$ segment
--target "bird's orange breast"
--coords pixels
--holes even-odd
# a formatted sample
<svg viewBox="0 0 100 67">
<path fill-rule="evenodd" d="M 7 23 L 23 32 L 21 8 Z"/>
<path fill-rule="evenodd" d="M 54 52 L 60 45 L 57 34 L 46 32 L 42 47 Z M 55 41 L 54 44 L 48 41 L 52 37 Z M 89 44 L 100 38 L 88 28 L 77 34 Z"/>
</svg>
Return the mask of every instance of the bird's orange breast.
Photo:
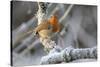
<svg viewBox="0 0 100 67">
<path fill-rule="evenodd" d="M 56 16 L 50 16 L 48 19 L 48 21 L 52 26 L 53 27 L 52 30 L 54 32 L 59 32 L 60 28 L 60 26 L 58 20 Z"/>
</svg>

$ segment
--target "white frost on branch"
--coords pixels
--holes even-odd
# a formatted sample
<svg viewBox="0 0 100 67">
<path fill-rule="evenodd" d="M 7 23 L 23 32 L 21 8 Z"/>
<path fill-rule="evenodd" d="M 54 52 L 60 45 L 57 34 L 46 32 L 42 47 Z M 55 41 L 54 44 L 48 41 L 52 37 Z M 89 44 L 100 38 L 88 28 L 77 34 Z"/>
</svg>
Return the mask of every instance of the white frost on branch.
<svg viewBox="0 0 100 67">
<path fill-rule="evenodd" d="M 49 51 L 55 47 L 56 45 L 55 41 L 53 41 L 49 38 L 46 39 L 40 38 L 40 40 L 42 43 L 44 47 L 45 51 L 49 52 Z"/>
<path fill-rule="evenodd" d="M 46 15 L 47 11 L 46 13 L 47 5 L 49 4 L 45 4 L 42 2 L 38 2 L 38 12 L 37 12 L 38 24 L 39 25 L 43 19 L 46 19 L 47 13 Z"/>
<path fill-rule="evenodd" d="M 40 41 L 43 45 L 45 50 L 47 51 L 45 52 L 49 52 L 50 50 L 54 48 L 55 45 L 56 47 L 56 45 L 55 41 L 52 41 L 51 39 L 51 35 L 50 37 L 51 33 L 48 32 L 52 32 L 46 29 L 43 29 L 39 32 L 38 32 L 40 36 L 43 35 L 44 37 L 40 37 Z M 38 2 L 38 6 L 39 8 L 37 14 L 38 22 L 38 26 L 40 23 L 44 23 L 42 21 L 46 19 L 47 19 L 47 11 L 46 11 L 48 3 Z M 47 38 L 44 38 L 45 36 Z M 49 36 L 49 34 L 50 34 L 50 35 Z"/>
<path fill-rule="evenodd" d="M 81 59 L 88 59 L 86 58 L 91 59 L 96 59 L 97 57 L 97 48 L 95 47 L 93 48 L 86 48 L 82 49 L 81 47 L 81 49 L 67 48 L 61 51 L 59 48 L 54 48 L 52 53 L 52 49 L 51 52 L 46 56 L 42 57 L 40 64 L 55 64 L 65 62 L 70 62 L 74 60 Z M 58 51 L 59 49 L 60 51 L 61 52 Z"/>
</svg>

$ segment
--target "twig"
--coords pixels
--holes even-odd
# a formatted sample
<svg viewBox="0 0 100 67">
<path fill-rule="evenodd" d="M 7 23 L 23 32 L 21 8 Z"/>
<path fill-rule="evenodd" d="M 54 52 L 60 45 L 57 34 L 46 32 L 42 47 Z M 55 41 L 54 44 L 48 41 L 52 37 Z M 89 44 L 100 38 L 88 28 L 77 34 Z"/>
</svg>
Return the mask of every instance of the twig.
<svg viewBox="0 0 100 67">
<path fill-rule="evenodd" d="M 37 40 L 34 42 L 26 48 L 26 49 L 22 51 L 20 55 L 22 56 L 28 52 L 30 51 L 28 50 L 31 50 L 35 45 L 39 44 L 39 40 Z"/>
<path fill-rule="evenodd" d="M 67 17 L 69 13 L 74 5 L 75 4 L 71 4 L 68 8 L 66 12 L 64 14 L 59 21 L 59 22 L 63 22 L 61 21 L 65 19 L 65 17 Z"/>
<path fill-rule="evenodd" d="M 33 34 L 32 34 L 28 37 L 23 40 L 19 46 L 20 47 L 17 47 L 13 50 L 17 51 L 19 50 L 24 46 L 28 46 L 28 44 L 30 44 L 34 41 L 34 37 L 35 35 L 33 31 Z"/>
<path fill-rule="evenodd" d="M 35 24 L 33 23 L 36 22 L 36 18 L 34 17 L 31 19 L 26 23 L 20 25 L 17 29 L 13 30 L 13 34 L 12 32 L 13 36 L 13 47 L 16 46 L 16 43 L 20 42 L 27 36 L 25 35 L 29 35 L 25 32 L 27 32 L 33 27 L 34 27 Z"/>
<path fill-rule="evenodd" d="M 60 51 L 62 52 L 58 52 L 59 48 L 56 48 L 55 50 L 55 48 L 52 50 L 51 51 L 47 56 L 42 57 L 40 64 L 55 64 L 65 62 L 70 62 L 74 60 L 81 59 L 88 59 L 86 58 L 90 59 L 88 58 L 92 59 L 90 58 L 95 59 L 97 58 L 97 48 L 95 47 L 93 48 L 88 48 L 80 49 L 66 48 L 67 49 Z"/>
</svg>

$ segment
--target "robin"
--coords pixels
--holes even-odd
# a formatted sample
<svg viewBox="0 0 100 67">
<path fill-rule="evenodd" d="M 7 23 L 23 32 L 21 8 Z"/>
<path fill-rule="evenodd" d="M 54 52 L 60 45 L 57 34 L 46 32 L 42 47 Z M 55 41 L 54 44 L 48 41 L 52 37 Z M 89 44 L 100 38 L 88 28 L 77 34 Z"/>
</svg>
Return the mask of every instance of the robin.
<svg viewBox="0 0 100 67">
<path fill-rule="evenodd" d="M 47 19 L 42 21 L 41 24 L 38 25 L 34 30 L 34 32 L 38 33 L 40 37 L 45 38 L 46 38 L 50 37 L 53 33 L 61 31 L 60 30 L 60 25 L 56 16 L 51 16 Z"/>
</svg>

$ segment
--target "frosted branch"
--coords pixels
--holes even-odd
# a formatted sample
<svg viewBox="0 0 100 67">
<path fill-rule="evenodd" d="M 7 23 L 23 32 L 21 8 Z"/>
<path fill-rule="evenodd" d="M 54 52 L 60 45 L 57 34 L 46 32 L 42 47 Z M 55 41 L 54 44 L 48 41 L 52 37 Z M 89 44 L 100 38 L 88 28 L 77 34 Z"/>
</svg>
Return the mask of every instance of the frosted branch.
<svg viewBox="0 0 100 67">
<path fill-rule="evenodd" d="M 88 59 L 86 58 L 90 59 L 93 58 L 91 59 L 96 59 L 97 57 L 97 48 L 95 47 L 93 48 L 89 48 L 79 49 L 67 48 L 59 52 L 58 53 L 59 48 L 56 48 L 55 50 L 55 48 L 52 50 L 51 51 L 47 56 L 42 57 L 40 64 L 55 64 L 65 62 L 70 62 L 74 60 L 81 59 Z"/>
<path fill-rule="evenodd" d="M 45 52 L 49 52 L 52 48 L 53 50 L 54 46 L 56 46 L 56 45 L 55 41 L 53 41 L 49 38 L 52 37 L 48 34 L 51 34 L 47 32 L 51 32 L 50 31 L 46 29 L 42 29 L 39 33 L 38 31 L 39 35 L 42 30 L 41 36 L 42 35 L 46 36 L 46 38 L 40 37 L 40 41 L 43 45 L 45 50 L 47 51 Z M 39 8 L 37 14 L 38 22 L 38 26 L 40 23 L 44 23 L 42 21 L 46 19 L 47 19 L 47 11 L 46 11 L 48 3 L 39 2 L 38 5 Z"/>
<path fill-rule="evenodd" d="M 38 24 L 39 25 L 43 19 L 46 19 L 46 15 L 47 11 L 46 11 L 48 3 L 47 5 L 47 3 L 39 2 L 38 3 L 38 12 L 37 12 Z"/>
</svg>

